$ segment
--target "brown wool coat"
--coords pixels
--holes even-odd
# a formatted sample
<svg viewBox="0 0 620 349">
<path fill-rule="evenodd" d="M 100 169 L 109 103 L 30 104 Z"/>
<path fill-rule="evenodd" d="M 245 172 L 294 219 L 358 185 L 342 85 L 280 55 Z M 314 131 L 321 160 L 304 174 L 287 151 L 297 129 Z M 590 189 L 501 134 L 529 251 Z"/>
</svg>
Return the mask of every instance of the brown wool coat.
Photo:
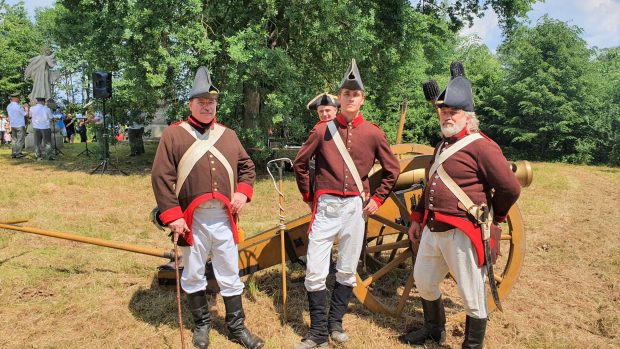
<svg viewBox="0 0 620 349">
<path fill-rule="evenodd" d="M 255 167 L 233 130 L 227 128 L 214 146 L 220 151 L 229 162 L 233 170 L 235 188 L 230 188 L 228 174 L 224 166 L 209 152 L 202 157 L 195 165 L 185 181 L 177 198 L 174 188 L 177 178 L 177 167 L 182 157 L 190 146 L 195 142 L 195 138 L 177 123 L 166 128 L 161 138 L 152 167 L 152 186 L 163 223 L 167 224 L 179 218 L 185 218 L 190 228 L 193 209 L 201 202 L 211 199 L 217 199 L 223 201 L 229 208 L 231 196 L 235 191 L 245 194 L 251 200 L 253 192 L 252 186 L 255 180 Z"/>
<path fill-rule="evenodd" d="M 367 194 L 372 194 L 372 199 L 381 205 L 395 184 L 400 171 L 399 164 L 388 145 L 384 132 L 376 125 L 364 120 L 360 113 L 355 119 L 348 123 L 344 119 L 342 115 L 338 115 L 335 122 L 339 133 L 350 154 L 363 182 L 363 191 Z M 360 195 L 360 190 L 357 186 L 335 144 L 329 133 L 326 122 L 319 122 L 312 130 L 308 139 L 297 154 L 294 165 L 298 187 L 305 201 L 310 202 L 317 199 L 321 195 L 325 193 L 344 196 Z M 381 183 L 374 193 L 370 193 L 368 174 L 375 163 L 376 158 L 383 168 Z M 310 189 L 309 162 L 312 156 L 316 156 L 316 186 L 314 194 Z"/>
</svg>

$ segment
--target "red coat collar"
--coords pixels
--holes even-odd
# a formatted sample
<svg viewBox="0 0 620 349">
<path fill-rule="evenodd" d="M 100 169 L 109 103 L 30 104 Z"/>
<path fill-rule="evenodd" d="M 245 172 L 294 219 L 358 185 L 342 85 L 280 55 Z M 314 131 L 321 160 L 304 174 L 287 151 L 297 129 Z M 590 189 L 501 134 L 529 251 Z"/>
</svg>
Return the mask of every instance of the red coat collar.
<svg viewBox="0 0 620 349">
<path fill-rule="evenodd" d="M 210 129 L 216 122 L 216 118 L 214 118 L 208 123 L 203 123 L 201 122 L 191 115 L 188 118 L 188 123 L 202 134 L 208 129 Z"/>
<path fill-rule="evenodd" d="M 454 143 L 459 140 L 463 138 L 468 135 L 468 131 L 467 127 L 464 127 L 459 133 L 454 136 L 450 137 L 446 137 L 444 138 L 447 143 Z"/>
<path fill-rule="evenodd" d="M 363 114 L 359 113 L 358 114 L 352 121 L 352 126 L 355 127 L 364 122 Z M 339 113 L 336 118 L 336 119 L 341 125 L 346 127 L 348 124 L 344 117 L 341 113 Z"/>
</svg>

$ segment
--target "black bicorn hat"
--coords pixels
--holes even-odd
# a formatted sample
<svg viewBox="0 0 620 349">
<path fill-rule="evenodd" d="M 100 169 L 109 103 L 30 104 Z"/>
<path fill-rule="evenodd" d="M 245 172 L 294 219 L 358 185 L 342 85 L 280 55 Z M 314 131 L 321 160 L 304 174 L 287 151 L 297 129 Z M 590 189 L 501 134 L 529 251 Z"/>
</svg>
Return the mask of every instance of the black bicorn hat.
<svg viewBox="0 0 620 349">
<path fill-rule="evenodd" d="M 435 105 L 439 107 L 447 106 L 452 108 L 461 109 L 467 112 L 474 112 L 474 103 L 471 83 L 465 76 L 457 76 L 450 80 L 446 88 L 437 98 Z"/>
<path fill-rule="evenodd" d="M 326 92 L 323 92 L 313 98 L 307 105 L 307 110 L 317 110 L 319 106 L 332 106 L 338 108 L 341 106 L 336 96 L 330 94 Z"/>
<path fill-rule="evenodd" d="M 351 90 L 360 90 L 364 91 L 364 87 L 359 70 L 356 63 L 355 59 L 352 59 L 351 63 L 346 71 L 342 80 L 340 84 L 339 89 L 345 88 Z"/>
<path fill-rule="evenodd" d="M 198 98 L 217 98 L 219 95 L 219 90 L 212 84 L 209 72 L 207 68 L 201 65 L 197 70 L 190 93 L 189 99 Z"/>
</svg>

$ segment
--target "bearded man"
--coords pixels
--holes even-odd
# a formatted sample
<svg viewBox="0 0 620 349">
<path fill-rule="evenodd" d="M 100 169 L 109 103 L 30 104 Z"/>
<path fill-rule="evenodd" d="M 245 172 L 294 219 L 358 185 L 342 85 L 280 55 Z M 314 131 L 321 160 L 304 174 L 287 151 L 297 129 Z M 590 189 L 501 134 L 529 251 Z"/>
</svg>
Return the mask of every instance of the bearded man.
<svg viewBox="0 0 620 349">
<path fill-rule="evenodd" d="M 456 194 L 458 187 L 478 208 L 487 205 L 493 210 L 492 236 L 500 236 L 498 224 L 505 220 L 510 208 L 516 201 L 520 193 L 520 187 L 499 146 L 479 131 L 479 122 L 475 115 L 471 83 L 462 75 L 451 80 L 444 91 L 438 97 L 435 104 L 439 109 L 439 119 L 443 140 L 437 145 L 429 173 L 429 177 L 421 199 L 411 215 L 412 224 L 408 232 L 410 240 L 419 245 L 413 273 L 417 288 L 421 296 L 424 314 L 424 324 L 422 328 L 414 330 L 400 337 L 403 343 L 421 345 L 427 340 L 442 342 L 445 337 L 445 314 L 439 286 L 449 271 L 455 279 L 467 314 L 464 341 L 461 348 L 482 348 L 488 315 L 485 285 L 486 264 L 492 262 L 484 260 L 480 219 L 473 207 L 466 208 L 461 203 L 462 194 Z M 495 241 L 495 248 L 500 241 Z"/>
</svg>

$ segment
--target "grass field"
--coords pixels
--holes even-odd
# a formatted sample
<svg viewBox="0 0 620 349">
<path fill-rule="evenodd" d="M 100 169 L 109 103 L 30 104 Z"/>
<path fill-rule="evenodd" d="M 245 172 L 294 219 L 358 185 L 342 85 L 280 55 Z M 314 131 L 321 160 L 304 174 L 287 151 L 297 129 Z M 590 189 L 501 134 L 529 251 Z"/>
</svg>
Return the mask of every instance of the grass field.
<svg viewBox="0 0 620 349">
<path fill-rule="evenodd" d="M 505 313 L 492 313 L 487 336 L 487 348 L 620 348 L 620 215 L 617 210 L 620 199 L 620 169 L 535 163 L 533 184 L 522 192 L 519 204 L 526 223 L 527 253 L 520 279 L 504 303 Z M 154 274 L 164 259 L 40 236 L 0 230 L 0 348 L 180 348 L 174 290 L 157 286 Z M 0 148 L 0 220 L 27 217 L 26 226 L 68 232 L 144 246 L 169 249 L 171 245 L 163 232 L 156 230 L 148 221 L 148 215 L 155 203 L 150 184 L 150 164 L 155 146 L 147 143 L 147 154 L 129 158 L 127 145 L 112 147 L 112 162 L 129 172 L 129 176 L 88 174 L 98 164 L 97 157 L 77 157 L 84 145 L 74 144 L 64 147 L 65 154 L 55 161 L 11 160 L 9 148 Z M 267 348 L 289 348 L 305 334 L 309 320 L 303 286 L 303 270 L 293 266 L 289 288 L 289 322 L 284 326 L 279 323 L 279 276 L 277 268 L 261 271 L 246 279 L 247 290 L 244 299 L 248 326 L 267 341 Z M 410 299 L 404 319 L 396 319 L 371 313 L 354 299 L 345 318 L 345 326 L 352 339 L 348 348 L 407 348 L 398 342 L 397 336 L 423 319 L 417 295 Z M 276 195 L 270 180 L 263 175 L 256 183 L 254 202 L 245 207 L 240 221 L 248 236 L 277 225 Z M 225 337 L 223 302 L 218 295 L 214 308 L 215 328 L 211 335 L 213 348 L 235 348 Z M 291 219 L 309 212 L 296 190 L 293 178 L 289 175 L 284 182 L 287 195 L 286 216 Z M 461 347 L 463 325 L 449 315 L 447 343 L 442 347 L 429 344 L 428 348 Z M 186 342 L 191 339 L 191 320 L 188 308 L 183 308 Z M 450 298 L 448 312 L 453 315 L 461 311 L 459 298 Z"/>
</svg>

